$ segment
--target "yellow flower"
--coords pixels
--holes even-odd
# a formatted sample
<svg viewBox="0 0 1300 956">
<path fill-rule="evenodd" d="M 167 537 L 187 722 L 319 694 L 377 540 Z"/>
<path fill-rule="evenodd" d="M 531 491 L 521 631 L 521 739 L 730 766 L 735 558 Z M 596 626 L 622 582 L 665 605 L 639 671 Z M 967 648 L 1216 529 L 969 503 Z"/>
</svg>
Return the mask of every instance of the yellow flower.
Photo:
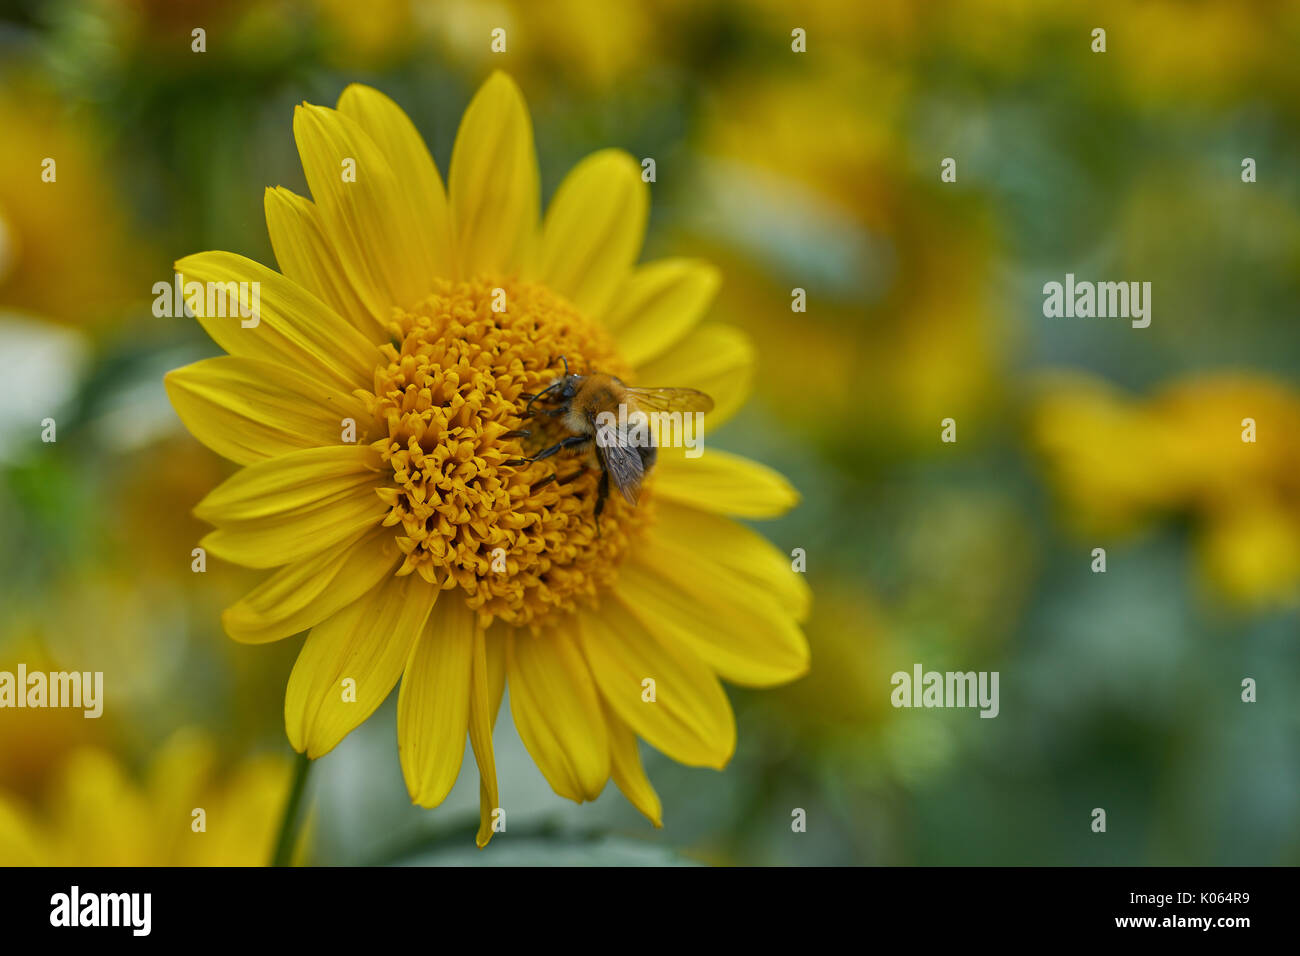
<svg viewBox="0 0 1300 956">
<path fill-rule="evenodd" d="M 757 374 L 759 397 L 783 423 L 839 449 L 845 428 L 873 437 L 876 454 L 924 453 L 937 447 L 933 434 L 941 420 L 954 413 L 973 436 L 1000 406 L 1008 346 L 1014 341 L 989 305 L 995 243 L 986 217 L 956 212 L 951 197 L 909 163 L 907 137 L 918 94 L 898 70 L 870 58 L 822 56 L 804 70 L 735 76 L 714 83 L 701 116 L 701 150 L 720 172 L 712 201 L 738 210 L 737 217 L 713 217 L 692 224 L 693 239 L 705 241 L 704 253 L 723 263 L 731 277 L 717 310 L 743 324 L 770 363 Z M 809 305 L 797 336 L 788 335 L 789 307 L 774 310 L 769 304 L 789 298 L 793 286 L 807 287 Z M 813 280 L 806 266 L 787 268 L 804 232 L 826 237 L 829 256 L 803 250 L 803 260 L 824 271 L 822 280 Z M 804 403 L 789 402 L 785 394 L 790 380 L 799 381 Z M 858 109 L 861 88 L 873 90 L 871 111 Z M 810 38 L 826 34 L 800 19 Z M 883 19 L 889 16 L 872 5 L 858 5 Z M 839 26 L 852 31 L 852 17 Z"/>
<path fill-rule="evenodd" d="M 0 152 L 0 312 L 17 312 L 66 325 L 89 327 L 105 321 L 140 297 L 140 288 L 147 290 L 146 255 L 129 225 L 128 217 L 106 182 L 105 158 L 87 133 L 88 124 L 68 117 L 67 105 L 35 79 L 7 72 L 0 80 L 0 129 L 4 129 L 5 147 Z"/>
<path fill-rule="evenodd" d="M 0 790 L 0 866 L 261 866 L 270 862 L 281 812 L 287 800 L 291 774 L 290 760 L 268 754 L 248 759 L 227 774 L 219 774 L 212 742 L 198 732 L 180 731 L 163 745 L 142 782 L 134 781 L 110 752 L 97 748 L 82 748 L 70 754 L 40 811 Z"/>
<path fill-rule="evenodd" d="M 498 4 L 485 4 L 471 0 L 448 0 L 419 9 L 419 18 L 429 42 L 438 48 L 441 61 L 453 63 L 462 73 L 472 73 L 486 65 L 490 58 L 508 57 L 510 68 L 522 77 L 547 85 L 558 80 L 605 89 L 627 75 L 641 71 L 651 62 L 662 67 L 669 55 L 663 41 L 685 27 L 681 3 L 613 4 L 597 0 L 553 0 L 545 4 L 516 0 Z M 506 53 L 494 52 L 490 41 L 495 29 L 505 30 Z"/>
<path fill-rule="evenodd" d="M 1091 535 L 1123 535 L 1163 514 L 1188 513 L 1197 521 L 1198 547 L 1206 575 L 1227 596 L 1254 605 L 1295 600 L 1300 591 L 1300 499 L 1295 476 L 1300 473 L 1300 452 L 1292 438 L 1300 428 L 1300 393 L 1257 376 L 1221 372 L 1167 385 L 1146 400 L 1136 400 L 1086 375 L 1055 374 L 1042 377 L 1039 399 L 1030 418 L 1031 439 L 1038 448 L 1077 528 Z"/>
<path fill-rule="evenodd" d="M 480 846 L 488 841 L 498 797 L 491 736 L 506 681 L 519 734 L 556 793 L 580 802 L 597 798 L 611 776 L 632 803 L 658 826 L 661 806 L 639 763 L 637 737 L 685 765 L 722 768 L 734 753 L 735 720 L 718 677 L 749 686 L 779 685 L 806 672 L 808 648 L 796 621 L 807 612 L 808 591 L 780 551 L 730 518 L 780 515 L 797 501 L 792 487 L 771 469 L 711 448 L 698 458 L 664 448 L 636 508 L 612 495 L 598 528 L 593 513 L 598 475 L 552 459 L 520 466 L 524 401 L 557 377 L 563 355 L 574 370 L 603 370 L 638 384 L 699 387 L 716 398 L 715 424 L 741 404 L 753 351 L 735 329 L 699 323 L 719 283 L 717 272 L 702 262 L 670 258 L 637 266 L 648 210 L 648 189 L 632 156 L 611 149 L 588 156 L 567 176 L 540 221 L 538 172 L 528 111 L 512 79 L 492 74 L 466 110 L 453 151 L 447 189 L 413 124 L 393 102 L 373 89 L 350 85 L 335 110 L 303 104 L 295 113 L 295 134 L 314 202 L 277 188 L 266 192 L 266 217 L 282 275 L 237 255 L 209 251 L 177 262 L 187 281 L 261 283 L 257 324 L 196 311 L 206 330 L 231 354 L 174 371 L 166 379 L 174 407 L 194 436 L 244 468 L 202 500 L 195 513 L 217 527 L 202 542 L 218 558 L 278 571 L 224 614 L 225 629 L 235 640 L 261 644 L 311 629 L 289 679 L 284 710 L 290 743 L 313 758 L 327 753 L 377 708 L 400 678 L 398 733 L 401 765 L 413 802 L 432 807 L 443 801 L 458 775 L 468 733 L 482 778 Z"/>
<path fill-rule="evenodd" d="M 34 798 L 45 789 L 71 752 L 80 748 L 99 744 L 110 736 L 105 730 L 106 720 L 85 718 L 84 710 L 69 707 L 35 708 L 5 708 L 2 718 L 4 731 L 0 735 L 0 792 L 8 791 L 10 797 Z M 0 673 L 17 674 L 20 665 L 25 666 L 27 673 L 56 671 L 60 669 L 56 661 L 39 642 L 24 633 L 21 622 L 16 625 L 12 618 L 22 618 L 18 611 L 0 629 Z"/>
</svg>

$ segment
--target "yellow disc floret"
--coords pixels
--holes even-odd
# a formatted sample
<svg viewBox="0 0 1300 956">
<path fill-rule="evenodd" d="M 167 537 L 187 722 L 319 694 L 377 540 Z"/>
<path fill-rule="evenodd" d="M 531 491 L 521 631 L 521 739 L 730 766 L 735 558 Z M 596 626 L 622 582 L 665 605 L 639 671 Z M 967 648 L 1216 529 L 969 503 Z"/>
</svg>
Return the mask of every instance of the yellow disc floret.
<svg viewBox="0 0 1300 956">
<path fill-rule="evenodd" d="M 609 335 L 579 314 L 570 303 L 541 285 L 508 279 L 479 278 L 458 283 L 439 279 L 434 293 L 413 309 L 397 312 L 390 326 L 392 341 L 381 348 L 389 363 L 376 369 L 373 394 L 361 393 L 372 416 L 366 440 L 379 452 L 392 483 L 378 492 L 391 509 L 385 519 L 405 557 L 396 574 L 416 573 L 447 590 L 458 586 L 485 625 L 497 617 L 513 625 L 536 625 L 554 610 L 573 611 L 579 599 L 593 600 L 612 581 L 629 544 L 648 519 L 649 494 L 636 509 L 612 494 L 597 526 L 593 513 L 599 473 L 587 460 L 556 457 L 522 465 L 505 464 L 536 451 L 556 427 L 544 416 L 525 419 L 523 394 L 539 392 L 559 376 L 563 355 L 572 371 L 627 374 Z"/>
</svg>

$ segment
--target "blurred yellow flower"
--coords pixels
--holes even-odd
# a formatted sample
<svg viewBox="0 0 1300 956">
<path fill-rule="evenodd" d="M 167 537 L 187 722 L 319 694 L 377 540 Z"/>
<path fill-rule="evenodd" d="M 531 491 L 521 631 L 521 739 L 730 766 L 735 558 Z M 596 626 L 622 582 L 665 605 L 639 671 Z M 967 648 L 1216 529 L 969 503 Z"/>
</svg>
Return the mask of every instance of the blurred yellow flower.
<svg viewBox="0 0 1300 956">
<path fill-rule="evenodd" d="M 880 660 L 886 656 L 882 648 L 896 640 L 874 600 L 861 588 L 847 588 L 834 581 L 825 592 L 819 587 L 816 613 L 810 617 L 806 627 L 814 661 L 807 678 L 779 691 L 775 696 L 785 712 L 784 717 L 792 726 L 806 730 L 813 737 L 830 729 L 851 728 L 878 723 L 889 714 L 886 696 L 875 692 L 879 682 Z"/>
<path fill-rule="evenodd" d="M 270 863 L 279 819 L 289 794 L 291 761 L 275 755 L 251 757 L 228 773 L 219 773 L 214 748 L 206 736 L 186 731 L 175 734 L 161 747 L 143 780 L 135 780 L 112 753 L 98 748 L 85 748 L 72 752 L 39 808 L 0 790 L 0 866 L 255 866 Z"/>
<path fill-rule="evenodd" d="M 1300 432 L 1300 392 L 1249 374 L 1217 373 L 1166 386 L 1146 400 L 1135 399 L 1090 376 L 1061 373 L 1043 376 L 1029 419 L 1030 441 L 1043 457 L 1052 483 L 1063 498 L 1067 518 L 1081 533 L 1122 536 L 1165 514 L 1190 514 L 1202 529 L 1198 544 L 1209 577 L 1231 597 L 1254 604 L 1295 598 L 1300 580 L 1300 451 L 1293 437 Z"/>
<path fill-rule="evenodd" d="M 738 331 L 699 323 L 719 283 L 716 271 L 702 262 L 674 258 L 638 265 L 650 197 L 634 158 L 608 149 L 584 159 L 560 186 L 543 221 L 530 117 L 515 82 L 496 72 L 467 108 L 453 151 L 447 190 L 418 132 L 398 106 L 374 89 L 351 85 L 334 109 L 303 105 L 293 127 L 314 202 L 277 188 L 266 193 L 267 221 L 282 274 L 228 252 L 207 252 L 175 265 L 190 282 L 259 283 L 261 303 L 252 326 L 215 314 L 212 301 L 192 303 L 206 331 L 231 354 L 168 373 L 167 388 L 179 416 L 200 441 L 245 467 L 201 502 L 195 513 L 218 527 L 202 543 L 215 555 L 249 567 L 282 569 L 225 613 L 224 626 L 235 640 L 261 644 L 311 629 L 288 682 L 284 715 L 291 745 L 313 758 L 327 753 L 378 707 L 401 677 L 397 738 L 411 799 L 423 806 L 439 805 L 457 779 L 468 732 L 482 780 L 480 846 L 489 840 L 498 799 L 491 731 L 507 679 L 519 734 L 556 793 L 580 802 L 598 797 L 609 778 L 657 825 L 661 806 L 641 767 L 637 736 L 681 763 L 722 768 L 734 753 L 735 719 L 718 677 L 754 687 L 784 683 L 806 671 L 809 651 L 799 627 L 810 597 L 784 555 L 730 517 L 764 518 L 786 512 L 798 497 L 785 479 L 763 466 L 711 449 L 698 459 L 663 448 L 638 507 L 612 495 L 598 527 L 593 513 L 599 480 L 591 468 L 553 482 L 552 462 L 522 462 L 523 400 L 555 381 L 562 367 L 609 372 L 637 383 L 695 387 L 714 395 L 719 418 L 738 407 L 752 352 Z"/>
<path fill-rule="evenodd" d="M 45 788 L 71 751 L 86 746 L 101 743 L 105 738 L 103 719 L 86 719 L 83 709 L 8 707 L 2 713 L 3 732 L 0 736 L 0 792 L 7 792 L 12 796 L 34 798 Z M 4 633 L 0 633 L 0 673 L 16 674 L 21 663 L 29 673 L 59 670 L 54 660 L 38 642 L 25 638 L 15 638 L 7 626 Z"/>
<path fill-rule="evenodd" d="M 1100 91 L 1114 89 L 1143 106 L 1159 107 L 1195 103 L 1203 107 L 1226 104 L 1276 82 L 1293 83 L 1293 52 L 1300 33 L 1300 9 L 1289 0 L 1151 0 L 1137 5 L 1127 0 L 1046 4 L 1029 0 L 953 0 L 938 7 L 903 4 L 866 4 L 881 27 L 866 35 L 871 52 L 922 63 L 937 57 L 1008 77 L 1042 67 L 1046 59 L 1057 73 L 1068 66 L 1097 71 L 1092 79 Z M 1093 53 L 1093 29 L 1106 30 L 1106 53 Z M 908 20 L 898 12 L 905 7 L 921 29 L 907 30 L 889 29 Z"/>
<path fill-rule="evenodd" d="M 502 61 L 517 75 L 543 81 L 562 77 L 602 88 L 645 62 L 656 46 L 661 31 L 654 29 L 655 11 L 642 4 L 613 4 L 596 0 L 553 0 L 544 4 L 515 0 L 511 2 L 485 3 L 474 0 L 448 0 L 435 4 L 415 5 L 409 14 L 443 59 L 467 74 L 479 73 Z M 338 19 L 356 19 L 361 8 L 332 0 L 316 0 Z M 388 44 L 391 49 L 402 41 L 394 34 Z M 399 1 L 397 7 L 411 7 Z"/>
<path fill-rule="evenodd" d="M 354 67 L 378 67 L 412 49 L 421 40 L 417 27 L 424 15 L 411 0 L 375 0 L 362 4 L 349 0 L 311 0 L 331 39 L 325 51 L 333 62 Z M 426 11 L 440 10 L 443 4 L 431 4 Z"/>
<path fill-rule="evenodd" d="M 206 527 L 187 513 L 196 498 L 227 474 L 229 469 L 182 433 L 117 454 L 112 469 L 100 469 L 92 489 L 63 489 L 61 501 L 70 507 L 79 527 L 68 543 L 43 558 L 49 567 L 38 587 L 15 594 L 0 627 L 0 648 L 17 639 L 57 669 L 102 671 L 111 675 L 106 690 L 110 710 L 175 706 L 174 684 L 200 628 L 255 581 L 251 573 L 242 581 L 229 576 L 196 573 L 193 552 Z M 255 690 L 267 681 L 261 670 L 239 676 L 240 689 Z M 113 415 L 107 413 L 95 423 L 102 438 L 115 423 Z M 96 508 L 84 510 L 71 504 L 93 492 Z M 247 655 L 226 654 L 236 668 L 247 663 Z M 128 413 L 117 416 L 117 422 L 133 417 Z M 77 600 L 60 599 L 71 593 Z"/>
<path fill-rule="evenodd" d="M 1255 0 L 1247 5 L 1235 0 L 1204 0 L 1195 4 L 1173 0 L 1158 0 L 1136 5 L 1119 0 L 1109 0 L 1099 9 L 1093 9 L 1081 18 L 1099 25 L 1112 24 L 1113 38 L 1107 52 L 1116 57 L 1115 77 L 1137 98 L 1153 106 L 1194 102 L 1204 107 L 1235 102 L 1258 92 L 1261 76 L 1293 77 L 1294 52 L 1300 37 L 1300 9 L 1289 0 Z M 1199 69 L 1187 70 L 1187 63 L 1198 63 Z"/>
<path fill-rule="evenodd" d="M 88 326 L 104 320 L 129 303 L 146 300 L 148 286 L 141 249 L 113 193 L 110 167 L 86 135 L 86 125 L 69 115 L 64 104 L 35 83 L 14 76 L 0 84 L 0 129 L 4 129 L 5 147 L 0 152 L 0 311 L 12 310 L 71 325 Z"/>
<path fill-rule="evenodd" d="M 703 153 L 724 167 L 712 199 L 751 184 L 744 200 L 727 207 L 735 215 L 711 217 L 706 226 L 722 221 L 738 234 L 711 235 L 704 251 L 718 259 L 727 255 L 714 246 L 731 248 L 728 271 L 741 274 L 720 296 L 719 310 L 743 323 L 771 364 L 759 370 L 756 387 L 774 415 L 825 440 L 842 441 L 843 431 L 886 436 L 913 449 L 935 450 L 940 420 L 955 415 L 968 427 L 998 407 L 1003 357 L 1014 343 L 1009 330 L 996 320 L 989 278 L 994 266 L 993 234 L 986 221 L 940 190 L 936 167 L 922 176 L 910 167 L 905 132 L 910 92 L 908 79 L 880 62 L 818 61 L 803 71 L 738 77 L 717 86 L 704 114 Z M 805 288 L 808 311 L 791 314 L 791 288 Z M 802 402 L 787 401 L 790 381 L 798 381 Z M 870 90 L 872 110 L 860 109 L 863 90 Z M 755 250 L 755 234 L 774 245 Z M 791 321 L 798 323 L 799 335 L 789 335 Z M 810 240 L 825 245 L 801 249 Z"/>
</svg>

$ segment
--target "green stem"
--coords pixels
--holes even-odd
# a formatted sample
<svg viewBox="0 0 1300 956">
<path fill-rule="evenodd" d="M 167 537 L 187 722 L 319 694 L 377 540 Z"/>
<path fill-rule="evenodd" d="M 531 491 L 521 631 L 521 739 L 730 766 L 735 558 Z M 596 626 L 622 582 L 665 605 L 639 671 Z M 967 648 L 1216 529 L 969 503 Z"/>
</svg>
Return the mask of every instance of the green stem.
<svg viewBox="0 0 1300 956">
<path fill-rule="evenodd" d="M 281 821 L 271 866 L 289 866 L 299 828 L 300 808 L 309 772 L 313 761 L 304 754 L 298 754 L 292 784 Z"/>
</svg>

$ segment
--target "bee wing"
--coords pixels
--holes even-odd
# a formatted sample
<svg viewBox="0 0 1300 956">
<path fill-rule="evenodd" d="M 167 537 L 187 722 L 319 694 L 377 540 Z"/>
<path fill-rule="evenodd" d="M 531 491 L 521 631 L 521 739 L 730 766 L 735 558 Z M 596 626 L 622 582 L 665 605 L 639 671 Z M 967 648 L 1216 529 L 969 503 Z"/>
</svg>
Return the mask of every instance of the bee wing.
<svg viewBox="0 0 1300 956">
<path fill-rule="evenodd" d="M 627 390 L 641 409 L 668 412 L 681 412 L 685 413 L 702 412 L 707 413 L 713 409 L 714 401 L 707 393 L 691 388 L 657 387 L 628 387 Z"/>
<path fill-rule="evenodd" d="M 607 473 L 629 504 L 636 506 L 640 485 L 644 476 L 644 467 L 638 448 L 631 442 L 625 430 L 609 424 L 596 424 L 596 436 L 597 453 L 601 456 Z"/>
</svg>

